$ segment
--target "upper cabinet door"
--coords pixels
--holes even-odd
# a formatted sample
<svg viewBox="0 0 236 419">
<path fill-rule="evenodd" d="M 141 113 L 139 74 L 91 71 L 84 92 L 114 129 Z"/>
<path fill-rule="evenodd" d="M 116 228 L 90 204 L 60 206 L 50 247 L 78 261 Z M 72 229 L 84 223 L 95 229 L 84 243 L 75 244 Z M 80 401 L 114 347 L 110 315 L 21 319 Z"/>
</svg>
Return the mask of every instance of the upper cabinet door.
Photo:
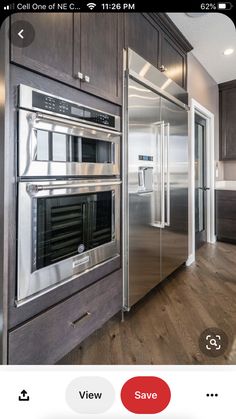
<svg viewBox="0 0 236 419">
<path fill-rule="evenodd" d="M 222 85 L 220 85 L 220 143 L 221 147 L 220 152 L 220 156 L 221 160 L 236 160 L 236 80 L 231 82 L 225 83 Z"/>
<path fill-rule="evenodd" d="M 187 82 L 186 78 L 187 58 L 187 54 L 180 49 L 168 36 L 163 33 L 161 37 L 161 51 L 159 63 L 160 61 L 160 66 L 163 66 L 164 74 L 173 80 L 182 87 L 186 89 Z"/>
<path fill-rule="evenodd" d="M 68 83 L 74 82 L 72 75 L 73 65 L 73 17 L 71 13 L 38 13 L 22 14 L 18 13 L 11 16 L 11 22 L 13 23 L 20 20 L 28 21 L 33 27 L 35 31 L 35 37 L 33 41 L 29 46 L 21 48 L 11 44 L 11 61 L 38 72 L 61 81 Z"/>
<path fill-rule="evenodd" d="M 125 19 L 125 47 L 128 47 L 132 49 L 138 54 L 152 64 L 157 67 L 158 63 L 159 37 L 159 32 L 157 28 L 149 21 L 147 17 L 140 13 L 124 13 Z"/>
<path fill-rule="evenodd" d="M 98 96 L 117 103 L 121 103 L 122 97 L 122 50 L 123 46 L 122 23 L 122 16 L 115 13 L 82 13 L 80 17 L 75 14 L 75 21 L 74 66 L 74 72 L 80 71 L 83 76 L 81 83 L 81 89 Z M 80 43 L 78 40 L 80 36 Z"/>
</svg>

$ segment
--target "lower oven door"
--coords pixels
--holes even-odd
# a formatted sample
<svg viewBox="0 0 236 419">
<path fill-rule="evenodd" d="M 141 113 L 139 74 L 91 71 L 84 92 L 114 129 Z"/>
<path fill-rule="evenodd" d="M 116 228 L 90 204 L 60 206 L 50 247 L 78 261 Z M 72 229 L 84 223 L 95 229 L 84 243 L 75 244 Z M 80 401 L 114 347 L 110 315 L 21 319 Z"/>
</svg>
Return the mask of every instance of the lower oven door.
<svg viewBox="0 0 236 419">
<path fill-rule="evenodd" d="M 43 293 L 60 284 L 77 278 L 84 271 L 93 268 L 97 265 L 120 254 L 120 180 L 102 181 L 92 181 L 94 182 L 80 181 L 26 182 L 19 182 L 18 223 L 18 267 L 17 290 L 17 305 L 21 304 Z"/>
</svg>

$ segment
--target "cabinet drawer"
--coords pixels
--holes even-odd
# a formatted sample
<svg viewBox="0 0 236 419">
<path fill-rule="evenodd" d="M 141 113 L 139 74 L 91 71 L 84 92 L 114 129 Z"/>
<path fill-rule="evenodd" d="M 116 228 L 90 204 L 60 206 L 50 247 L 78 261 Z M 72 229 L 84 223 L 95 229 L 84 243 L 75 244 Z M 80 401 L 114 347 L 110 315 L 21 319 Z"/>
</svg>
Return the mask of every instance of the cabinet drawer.
<svg viewBox="0 0 236 419">
<path fill-rule="evenodd" d="M 119 270 L 101 280 L 84 290 L 78 293 L 14 330 L 9 333 L 9 364 L 53 364 L 60 359 L 88 336 L 101 326 L 122 308 L 122 271 Z"/>
</svg>

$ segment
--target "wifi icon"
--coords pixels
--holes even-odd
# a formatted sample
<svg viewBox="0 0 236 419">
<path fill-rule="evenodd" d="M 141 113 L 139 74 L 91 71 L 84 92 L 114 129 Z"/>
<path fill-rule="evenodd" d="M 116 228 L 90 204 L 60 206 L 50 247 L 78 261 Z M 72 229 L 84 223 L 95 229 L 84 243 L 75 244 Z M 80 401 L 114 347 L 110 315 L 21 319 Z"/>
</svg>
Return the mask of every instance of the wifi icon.
<svg viewBox="0 0 236 419">
<path fill-rule="evenodd" d="M 91 2 L 92 3 L 88 3 L 87 6 L 90 10 L 93 10 L 96 6 L 96 4 Z"/>
</svg>

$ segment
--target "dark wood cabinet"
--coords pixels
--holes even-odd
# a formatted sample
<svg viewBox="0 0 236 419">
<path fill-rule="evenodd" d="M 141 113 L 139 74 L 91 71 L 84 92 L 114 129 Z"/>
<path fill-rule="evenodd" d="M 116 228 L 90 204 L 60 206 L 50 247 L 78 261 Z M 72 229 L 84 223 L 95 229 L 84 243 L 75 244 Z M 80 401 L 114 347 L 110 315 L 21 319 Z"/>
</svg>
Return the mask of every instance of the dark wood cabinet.
<svg viewBox="0 0 236 419">
<path fill-rule="evenodd" d="M 226 190 L 217 190 L 216 193 L 216 236 L 219 241 L 227 241 L 236 243 L 236 191 Z"/>
<path fill-rule="evenodd" d="M 134 51 L 156 67 L 158 66 L 159 42 L 159 32 L 157 28 L 154 24 L 154 22 L 151 23 L 151 19 L 140 13 L 124 13 L 125 27 L 125 47 L 128 47 L 134 50 Z"/>
<path fill-rule="evenodd" d="M 120 269 L 85 289 L 30 320 L 9 333 L 9 364 L 54 364 L 88 336 L 101 326 L 121 309 L 122 305 L 122 270 Z"/>
<path fill-rule="evenodd" d="M 11 23 L 13 23 L 22 20 L 28 22 L 33 26 L 35 33 L 35 37 L 33 41 L 29 46 L 21 48 L 11 44 L 11 61 L 55 79 L 71 84 L 72 82 L 73 60 L 73 18 L 72 14 L 62 13 L 54 14 L 42 13 L 30 14 L 26 13 L 22 14 L 18 13 L 11 16 Z M 77 83 L 73 78 L 73 83 Z"/>
<path fill-rule="evenodd" d="M 123 41 L 122 16 L 115 13 L 100 14 L 94 13 L 74 14 L 70 13 L 48 14 L 17 14 L 12 17 L 12 22 L 18 21 L 22 19 L 32 24 L 35 31 L 35 38 L 31 44 L 27 47 L 21 48 L 12 45 L 11 54 L 11 61 L 18 64 L 43 74 L 47 76 L 61 81 L 115 103 L 120 104 L 122 99 L 122 57 Z M 77 77 L 80 72 L 84 77 Z"/>
<path fill-rule="evenodd" d="M 179 29 L 175 26 L 173 22 L 170 18 L 166 13 L 153 13 L 152 15 L 160 29 L 160 41 L 158 67 L 163 71 L 166 76 L 173 80 L 187 91 L 187 55 L 193 48 L 186 38 L 183 35 Z"/>
<path fill-rule="evenodd" d="M 123 47 L 130 47 L 152 64 L 158 68 L 165 67 L 166 75 L 174 80 L 182 87 L 186 88 L 187 60 L 187 53 L 192 47 L 166 15 L 159 13 L 126 13 L 122 14 L 114 13 L 67 13 L 51 14 L 47 13 L 27 14 L 17 13 L 10 18 L 13 23 L 22 19 L 32 24 L 35 31 L 35 38 L 29 46 L 21 48 L 11 44 L 11 61 L 22 66 L 102 98 L 118 104 L 122 104 L 122 87 Z"/>
<path fill-rule="evenodd" d="M 228 82 L 219 85 L 220 114 L 220 156 L 221 160 L 236 160 L 236 80 Z"/>
<path fill-rule="evenodd" d="M 177 44 L 172 41 L 171 38 L 164 34 L 162 34 L 161 41 L 160 56 L 160 60 L 159 60 L 161 64 L 164 68 L 164 74 L 173 80 L 182 87 L 185 88 L 186 86 L 186 78 L 187 58 L 187 54 L 182 51 L 177 45 Z"/>
<path fill-rule="evenodd" d="M 83 13 L 80 15 L 74 14 L 74 74 L 83 73 L 83 78 L 81 81 L 81 89 L 88 92 L 116 103 L 121 103 L 122 95 L 122 53 L 123 43 L 122 16 L 116 13 Z"/>
<path fill-rule="evenodd" d="M 125 14 L 125 46 L 132 49 L 160 70 L 164 72 L 165 75 L 173 80 L 182 87 L 187 89 L 187 53 L 193 48 L 165 13 L 135 13 L 133 14 Z"/>
</svg>

